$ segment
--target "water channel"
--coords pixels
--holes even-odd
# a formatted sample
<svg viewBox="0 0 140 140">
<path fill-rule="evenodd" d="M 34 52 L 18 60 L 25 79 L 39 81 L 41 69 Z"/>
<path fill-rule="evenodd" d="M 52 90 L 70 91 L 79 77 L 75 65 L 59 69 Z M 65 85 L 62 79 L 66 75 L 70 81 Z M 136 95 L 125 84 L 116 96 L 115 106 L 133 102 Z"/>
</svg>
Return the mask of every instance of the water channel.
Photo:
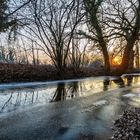
<svg viewBox="0 0 140 140">
<path fill-rule="evenodd" d="M 43 82 L 21 83 L 17 83 L 1 84 L 0 87 L 0 139 L 15 140 L 15 139 L 26 140 L 79 140 L 83 139 L 94 140 L 107 140 L 111 137 L 112 133 L 111 126 L 113 125 L 113 121 L 121 115 L 123 111 L 131 107 L 140 107 L 140 74 L 133 74 L 131 75 L 124 75 L 120 77 L 112 77 L 108 76 L 102 77 L 94 77 L 81 79 L 71 80 Z"/>
</svg>

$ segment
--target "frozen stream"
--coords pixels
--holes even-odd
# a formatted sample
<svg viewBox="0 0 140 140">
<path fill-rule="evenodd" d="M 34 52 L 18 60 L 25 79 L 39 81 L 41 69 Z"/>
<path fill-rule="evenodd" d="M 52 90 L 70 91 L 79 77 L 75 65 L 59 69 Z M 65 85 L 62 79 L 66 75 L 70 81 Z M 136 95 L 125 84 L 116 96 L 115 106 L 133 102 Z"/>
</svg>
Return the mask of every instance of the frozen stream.
<svg viewBox="0 0 140 140">
<path fill-rule="evenodd" d="M 138 73 L 133 75 L 124 75 L 121 77 L 96 77 L 88 78 L 77 80 L 70 80 L 50 82 L 17 83 L 3 84 L 0 85 L 0 140 L 5 139 L 18 140 L 76 140 L 86 139 L 91 140 L 105 140 L 109 138 L 112 134 L 111 128 L 114 119 L 118 118 L 121 113 L 128 108 L 132 106 L 140 107 L 140 77 Z"/>
</svg>

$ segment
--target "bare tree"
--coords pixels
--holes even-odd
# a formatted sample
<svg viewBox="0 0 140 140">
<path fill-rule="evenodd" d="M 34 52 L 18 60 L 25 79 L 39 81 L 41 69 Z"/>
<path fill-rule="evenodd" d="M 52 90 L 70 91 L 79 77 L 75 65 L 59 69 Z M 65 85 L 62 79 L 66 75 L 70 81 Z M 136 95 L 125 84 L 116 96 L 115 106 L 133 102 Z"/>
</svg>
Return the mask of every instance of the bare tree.
<svg viewBox="0 0 140 140">
<path fill-rule="evenodd" d="M 69 55 L 70 59 L 70 65 L 72 66 L 73 70 L 74 73 L 76 74 L 80 68 L 84 66 L 86 64 L 88 64 L 88 61 L 86 56 L 88 55 L 87 50 L 89 42 L 88 39 L 83 39 L 73 38 L 72 41 L 70 54 L 72 55 Z"/>
<path fill-rule="evenodd" d="M 48 55 L 51 59 L 55 66 L 60 76 L 63 76 L 64 71 L 66 67 L 68 55 L 69 55 L 69 51 L 71 46 L 71 42 L 74 34 L 74 31 L 76 27 L 80 21 L 82 17 L 80 11 L 80 1 L 78 0 L 72 0 L 68 1 L 60 0 L 34 0 L 36 1 L 32 1 L 32 7 L 30 8 L 32 13 L 33 13 L 33 22 L 37 28 L 37 32 L 35 32 L 31 29 L 35 34 L 38 38 L 44 47 Z M 71 18 L 73 18 L 73 12 L 75 15 L 72 24 L 71 23 Z"/>
<path fill-rule="evenodd" d="M 114 37 L 115 38 L 123 37 L 125 40 L 126 44 L 124 47 L 124 51 L 122 59 L 122 61 L 116 72 L 116 73 L 121 74 L 126 72 L 129 67 L 129 62 L 131 58 L 131 53 L 133 52 L 134 46 L 136 42 L 139 38 L 140 34 L 140 1 L 138 0 L 118 0 L 114 1 L 112 0 L 108 0 L 109 4 L 108 3 L 108 8 L 106 14 L 106 22 L 105 22 L 108 27 L 109 28 L 111 29 L 110 36 Z"/>
<path fill-rule="evenodd" d="M 94 41 L 98 45 L 102 52 L 104 60 L 105 67 L 106 73 L 109 73 L 110 71 L 110 64 L 108 51 L 107 46 L 108 45 L 107 38 L 105 35 L 105 30 L 102 19 L 103 13 L 101 12 L 103 12 L 101 8 L 103 1 L 104 0 L 83 0 L 85 6 L 86 14 L 86 19 L 89 33 L 87 34 L 86 32 L 82 31 L 80 31 L 80 34 L 85 36 L 85 37 L 90 39 Z"/>
<path fill-rule="evenodd" d="M 140 54 L 139 49 L 139 44 L 140 46 L 139 42 L 136 43 L 135 52 L 135 62 L 136 68 L 140 69 L 138 68 L 140 68 L 139 64 L 140 66 L 140 61 L 139 60 L 140 56 L 139 52 Z"/>
</svg>

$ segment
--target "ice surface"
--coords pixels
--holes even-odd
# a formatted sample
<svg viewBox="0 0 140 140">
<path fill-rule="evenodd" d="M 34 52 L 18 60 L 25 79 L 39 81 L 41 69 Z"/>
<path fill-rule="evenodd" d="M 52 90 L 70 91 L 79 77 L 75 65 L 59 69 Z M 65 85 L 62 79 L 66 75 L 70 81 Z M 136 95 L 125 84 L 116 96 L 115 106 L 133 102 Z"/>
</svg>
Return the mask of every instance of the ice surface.
<svg viewBox="0 0 140 140">
<path fill-rule="evenodd" d="M 135 97 L 137 95 L 135 94 L 131 93 L 133 94 L 130 93 L 128 94 L 123 95 L 123 97 L 127 97 L 127 98 L 131 97 Z"/>
<path fill-rule="evenodd" d="M 116 77 L 106 76 L 102 76 L 98 77 L 94 77 L 79 79 L 63 80 L 50 81 L 44 82 L 23 82 L 17 83 L 19 82 L 12 83 L 0 84 L 0 90 L 12 89 L 21 88 L 36 87 L 40 87 L 52 85 L 55 85 L 59 83 L 70 83 L 74 82 L 87 81 L 89 82 L 90 81 L 92 82 L 93 80 L 98 82 L 101 81 L 106 80 L 104 79 L 112 80 L 116 79 Z"/>
<path fill-rule="evenodd" d="M 140 86 L 134 87 L 140 80 L 139 77 L 132 80 L 130 85 L 127 84 L 128 79 L 123 79 L 124 83 L 124 87 L 120 87 L 119 80 L 116 79 L 119 77 L 108 77 L 96 77 L 81 79 L 60 81 L 42 82 L 15 83 L 5 84 L 0 85 L 0 126 L 0 139 L 28 139 L 32 140 L 37 139 L 42 139 L 69 140 L 71 139 L 76 140 L 82 138 L 89 138 L 98 140 L 102 139 L 104 140 L 108 139 L 111 135 L 111 129 L 112 121 L 118 118 L 119 115 L 131 105 L 133 106 L 140 105 L 139 100 L 135 100 L 135 98 L 139 98 L 139 88 Z M 59 83 L 64 83 L 59 85 L 58 87 Z"/>
<path fill-rule="evenodd" d="M 105 100 L 102 100 L 98 101 L 94 103 L 92 104 L 96 106 L 101 106 L 107 104 L 107 101 Z"/>
<path fill-rule="evenodd" d="M 124 74 L 120 77 L 131 76 L 140 76 L 140 73 L 133 73 L 129 74 Z"/>
</svg>

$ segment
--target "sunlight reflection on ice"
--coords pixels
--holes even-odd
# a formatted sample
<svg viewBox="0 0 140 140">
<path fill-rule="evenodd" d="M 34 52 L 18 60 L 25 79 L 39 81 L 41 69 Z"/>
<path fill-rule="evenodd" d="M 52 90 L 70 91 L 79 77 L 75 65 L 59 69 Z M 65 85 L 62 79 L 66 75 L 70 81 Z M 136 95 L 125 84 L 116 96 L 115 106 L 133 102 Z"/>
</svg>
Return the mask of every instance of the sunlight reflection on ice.
<svg viewBox="0 0 140 140">
<path fill-rule="evenodd" d="M 94 77 L 82 79 L 64 80 L 60 81 L 46 82 L 38 82 L 18 83 L 0 84 L 0 113 L 11 112 L 17 110 L 21 108 L 25 108 L 38 105 L 42 105 L 50 103 L 73 99 L 73 98 L 86 97 L 90 96 L 95 94 L 94 100 L 91 105 L 94 109 L 95 106 L 102 106 L 112 102 L 112 99 L 111 99 L 107 101 L 105 99 L 101 100 L 95 100 L 99 97 L 103 97 L 105 95 L 106 95 L 108 91 L 114 91 L 110 94 L 114 96 L 113 100 L 118 99 L 120 95 L 116 93 L 119 93 L 121 89 L 122 90 L 129 88 L 130 88 L 131 91 L 125 91 L 125 93 L 121 94 L 121 96 L 129 99 L 134 97 L 136 96 L 140 97 L 139 92 L 140 89 L 138 84 L 140 81 L 140 77 L 136 76 L 132 76 L 124 77 L 123 79 L 120 77 L 101 76 L 99 77 Z M 137 86 L 139 88 L 133 88 L 134 86 L 136 87 Z"/>
<path fill-rule="evenodd" d="M 133 97 L 129 103 L 131 105 L 136 107 L 140 107 L 140 98 L 134 97 L 134 99 Z"/>
<path fill-rule="evenodd" d="M 102 100 L 98 101 L 94 103 L 92 104 L 96 106 L 101 106 L 107 104 L 107 101 L 105 100 Z"/>
<path fill-rule="evenodd" d="M 127 97 L 128 98 L 137 96 L 135 94 L 131 93 L 123 95 L 123 97 Z"/>
</svg>

